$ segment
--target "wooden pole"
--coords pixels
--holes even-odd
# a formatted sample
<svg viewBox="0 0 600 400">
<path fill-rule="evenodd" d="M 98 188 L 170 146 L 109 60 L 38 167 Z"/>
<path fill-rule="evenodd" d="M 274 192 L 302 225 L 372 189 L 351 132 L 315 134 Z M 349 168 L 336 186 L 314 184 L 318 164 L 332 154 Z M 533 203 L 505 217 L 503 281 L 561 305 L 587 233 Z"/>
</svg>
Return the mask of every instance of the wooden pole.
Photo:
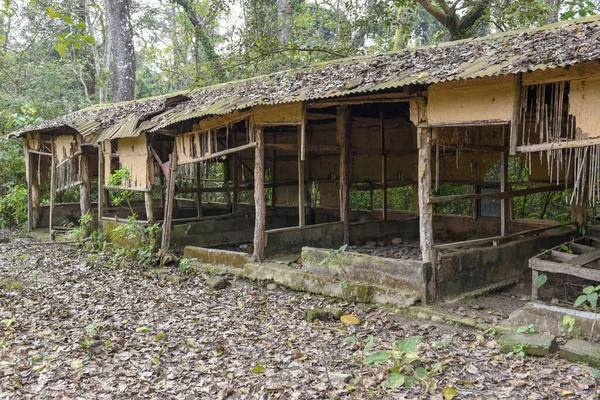
<svg viewBox="0 0 600 400">
<path fill-rule="evenodd" d="M 510 130 L 509 149 L 510 155 L 516 155 L 517 151 L 518 137 L 520 120 L 521 112 L 521 102 L 522 80 L 522 74 L 520 73 L 515 76 L 515 90 L 513 104 L 513 111 L 511 121 Z"/>
<path fill-rule="evenodd" d="M 153 194 L 152 189 L 154 182 L 151 181 L 150 177 L 152 177 L 154 172 L 154 158 L 150 154 L 147 158 L 147 190 L 144 194 L 144 199 L 146 214 L 146 220 L 151 224 L 155 223 L 154 207 Z"/>
<path fill-rule="evenodd" d="M 84 150 L 80 156 L 79 170 L 80 190 L 80 206 L 81 216 L 86 215 L 91 209 L 91 182 L 89 170 L 89 157 L 88 152 Z M 92 232 L 84 232 L 85 236 L 86 236 Z"/>
<path fill-rule="evenodd" d="M 28 209 L 27 207 L 28 213 L 28 232 L 31 232 L 33 229 L 33 196 L 32 192 L 33 182 L 33 175 L 32 171 L 33 165 L 33 158 L 32 154 L 27 152 L 27 148 L 25 144 L 25 154 L 27 157 L 26 173 L 28 185 Z"/>
<path fill-rule="evenodd" d="M 351 123 L 352 125 L 351 107 L 346 105 L 337 107 L 337 117 L 336 121 L 338 144 L 340 147 L 340 166 L 339 187 L 340 209 L 340 219 L 343 223 L 343 240 L 344 244 L 349 244 L 350 238 L 350 187 L 351 165 L 350 157 L 351 137 Z"/>
<path fill-rule="evenodd" d="M 417 130 L 419 150 L 418 171 L 419 216 L 420 218 L 420 245 L 423 262 L 434 263 L 433 236 L 432 206 L 428 201 L 431 191 L 431 154 L 432 128 L 424 127 L 418 127 Z"/>
<path fill-rule="evenodd" d="M 202 180 L 201 171 L 202 163 L 198 162 L 196 168 L 196 187 L 197 185 L 196 192 L 197 210 L 197 214 L 198 218 L 203 216 L 202 197 Z M 235 191 L 234 193 L 234 206 L 235 204 Z"/>
<path fill-rule="evenodd" d="M 272 169 L 271 173 L 272 179 L 272 207 L 275 207 L 277 202 L 277 151 L 276 147 L 273 147 L 272 152 Z M 277 135 L 275 131 L 273 131 L 273 136 L 272 141 L 275 146 L 277 142 Z"/>
<path fill-rule="evenodd" d="M 240 195 L 239 188 L 239 170 L 238 161 L 236 157 L 231 157 L 232 172 L 233 188 L 232 213 L 238 212 Z M 237 142 L 236 131 L 235 129 L 230 132 L 232 143 L 232 147 L 237 147 Z"/>
<path fill-rule="evenodd" d="M 100 229 L 100 219 L 104 216 L 105 194 L 104 186 L 105 182 L 105 172 L 103 147 L 103 143 L 99 143 L 98 150 L 98 205 L 97 203 L 98 211 L 98 226 Z"/>
<path fill-rule="evenodd" d="M 504 152 L 500 152 L 500 192 L 503 193 L 507 191 L 508 187 L 508 153 Z M 501 236 L 506 236 L 508 233 L 509 218 L 510 198 L 505 198 L 501 200 Z M 503 138 L 506 143 L 506 137 L 505 130 L 503 130 Z"/>
<path fill-rule="evenodd" d="M 54 214 L 56 191 L 56 161 L 55 150 L 54 139 L 52 139 L 51 144 L 52 153 L 51 160 L 51 166 L 50 189 L 50 195 L 49 218 L 49 231 L 52 239 L 52 235 L 54 220 Z"/>
<path fill-rule="evenodd" d="M 306 216 L 306 212 L 305 208 L 306 204 L 305 177 L 304 153 L 302 153 L 305 139 L 304 138 L 304 129 L 302 124 L 298 130 L 298 143 L 299 141 L 298 152 L 298 202 L 299 222 L 299 226 L 302 227 L 306 225 L 305 216 Z"/>
<path fill-rule="evenodd" d="M 251 126 L 250 129 L 255 129 L 256 144 L 255 151 L 254 186 L 255 214 L 254 246 L 253 255 L 254 261 L 260 261 L 264 260 L 264 251 L 266 244 L 266 207 L 264 187 L 264 144 L 263 129 L 260 127 L 255 127 Z"/>
<path fill-rule="evenodd" d="M 177 146 L 173 146 L 173 153 L 170 158 L 170 175 L 167 180 L 168 188 L 167 186 L 166 202 L 166 206 L 162 229 L 161 252 L 161 264 L 164 264 L 165 256 L 169 249 L 171 237 L 173 211 L 175 200 L 175 187 L 177 163 Z"/>
<path fill-rule="evenodd" d="M 384 114 L 383 109 L 380 109 L 380 129 L 381 151 L 381 171 L 382 193 L 382 220 L 385 221 L 387 220 L 387 158 L 385 142 L 385 137 Z"/>
</svg>

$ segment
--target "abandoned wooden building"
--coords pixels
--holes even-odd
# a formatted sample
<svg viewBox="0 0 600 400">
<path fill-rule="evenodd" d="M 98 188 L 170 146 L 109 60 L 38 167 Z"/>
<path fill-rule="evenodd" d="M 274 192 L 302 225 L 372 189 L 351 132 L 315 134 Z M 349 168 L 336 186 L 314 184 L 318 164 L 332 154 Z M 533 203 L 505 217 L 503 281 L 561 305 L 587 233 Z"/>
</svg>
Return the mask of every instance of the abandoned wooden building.
<svg viewBox="0 0 600 400">
<path fill-rule="evenodd" d="M 141 223 L 163 223 L 163 248 L 171 245 L 223 249 L 250 249 L 255 260 L 269 260 L 303 251 L 303 271 L 344 281 L 350 279 L 389 289 L 370 298 L 384 302 L 396 290 L 412 299 L 426 301 L 521 279 L 529 258 L 576 235 L 576 229 L 538 220 L 512 219 L 511 199 L 517 196 L 570 189 L 576 219 L 583 223 L 587 201 L 599 201 L 600 117 L 600 17 L 595 16 L 532 29 L 390 53 L 337 60 L 255 78 L 125 103 L 94 106 L 17 132 L 24 140 L 29 188 L 29 229 L 59 229 L 62 221 L 92 211 L 102 229 L 109 230 L 135 212 Z M 354 270 L 325 266 L 320 260 L 342 245 L 360 246 L 381 241 L 393 254 L 359 254 L 348 248 L 344 257 Z M 460 201 L 473 204 L 470 217 L 434 213 L 434 205 Z M 111 191 L 124 189 L 140 193 L 131 208 L 115 207 L 107 201 Z M 508 164 L 512 158 L 527 166 L 529 178 L 515 182 L 508 181 Z M 410 211 L 390 208 L 389 193 L 399 189 L 410 198 Z M 60 192 L 79 185 L 80 204 L 59 204 Z M 469 190 L 463 194 L 440 195 L 441 186 L 458 183 Z M 351 191 L 364 193 L 368 206 L 357 209 L 351 205 Z M 131 175 L 111 186 L 109 175 L 126 167 Z M 486 172 L 497 165 L 498 180 L 486 181 Z M 49 191 L 49 206 L 40 205 L 44 190 Z"/>
</svg>

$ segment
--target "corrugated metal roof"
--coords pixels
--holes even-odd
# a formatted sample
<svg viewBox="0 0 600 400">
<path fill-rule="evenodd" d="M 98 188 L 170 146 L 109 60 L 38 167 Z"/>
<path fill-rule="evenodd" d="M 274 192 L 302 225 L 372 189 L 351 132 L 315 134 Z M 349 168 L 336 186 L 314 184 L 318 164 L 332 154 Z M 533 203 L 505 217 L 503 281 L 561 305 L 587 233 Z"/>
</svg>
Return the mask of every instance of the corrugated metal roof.
<svg viewBox="0 0 600 400">
<path fill-rule="evenodd" d="M 203 88 L 197 88 L 187 92 L 106 106 L 97 106 L 25 129 L 21 132 L 44 129 L 55 124 L 60 125 L 82 119 L 89 121 L 83 124 L 85 132 L 119 126 L 134 116 L 143 121 L 152 116 L 144 125 L 145 129 L 153 131 L 190 119 L 225 114 L 257 105 L 268 105 L 340 97 L 392 89 L 415 84 L 427 85 L 441 82 L 507 75 L 530 71 L 568 66 L 590 61 L 600 60 L 600 15 L 576 20 L 566 21 L 539 28 L 508 32 L 485 37 L 444 43 L 438 45 L 376 55 L 349 58 L 319 63 L 306 67 Z M 139 134 L 141 126 L 134 129 L 126 129 L 99 133 L 95 141 L 111 135 Z M 174 106 L 169 106 L 169 99 L 176 99 L 180 102 Z M 93 128 L 91 121 L 97 121 L 97 128 Z"/>
</svg>

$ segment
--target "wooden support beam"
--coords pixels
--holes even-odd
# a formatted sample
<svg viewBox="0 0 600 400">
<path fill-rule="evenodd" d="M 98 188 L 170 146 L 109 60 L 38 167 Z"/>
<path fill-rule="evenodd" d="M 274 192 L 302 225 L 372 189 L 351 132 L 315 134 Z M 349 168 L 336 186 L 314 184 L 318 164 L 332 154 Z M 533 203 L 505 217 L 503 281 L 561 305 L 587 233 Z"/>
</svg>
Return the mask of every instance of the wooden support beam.
<svg viewBox="0 0 600 400">
<path fill-rule="evenodd" d="M 234 189 L 232 195 L 232 213 L 236 213 L 238 209 L 239 203 L 239 197 L 240 197 L 238 188 L 239 184 L 239 176 L 238 159 L 235 157 L 231 157 L 232 179 L 233 187 Z M 237 147 L 237 132 L 234 130 L 230 133 L 231 137 L 232 147 Z M 201 216 L 201 214 L 198 215 Z"/>
<path fill-rule="evenodd" d="M 583 147 L 600 145 L 600 138 L 592 138 L 594 139 L 578 140 L 547 143 L 519 146 L 517 148 L 517 152 L 522 153 L 528 153 L 554 150 L 575 148 L 579 148 Z"/>
<path fill-rule="evenodd" d="M 89 160 L 89 156 L 86 152 L 82 152 L 79 165 L 80 197 L 80 208 L 81 216 L 85 215 L 89 212 L 91 212 L 91 182 Z M 91 233 L 91 232 L 84 232 L 85 236 Z"/>
<path fill-rule="evenodd" d="M 271 207 L 275 207 L 277 203 L 277 149 L 273 147 L 271 156 L 272 160 L 272 167 L 271 171 L 272 185 L 273 183 L 271 194 L 272 198 Z M 277 133 L 273 130 L 272 141 L 275 146 L 277 143 Z"/>
<path fill-rule="evenodd" d="M 262 127 L 252 127 L 249 129 L 255 129 L 255 137 L 256 141 L 255 152 L 254 183 L 255 217 L 255 221 L 253 254 L 252 258 L 256 261 L 260 261 L 264 260 L 264 252 L 266 244 L 266 207 L 264 187 L 265 180 L 264 167 L 264 133 Z"/>
<path fill-rule="evenodd" d="M 28 152 L 29 153 L 41 155 L 46 156 L 52 156 L 52 153 L 45 152 L 31 149 L 29 149 Z"/>
<path fill-rule="evenodd" d="M 301 121 L 299 129 L 300 140 L 299 144 L 300 150 L 300 159 L 303 163 L 306 159 L 306 113 L 307 103 L 303 101 L 302 105 L 301 116 Z"/>
<path fill-rule="evenodd" d="M 518 72 L 514 79 L 515 90 L 513 104 L 513 109 L 510 128 L 509 151 L 510 155 L 516 155 L 517 151 L 518 137 L 521 113 L 522 74 Z"/>
<path fill-rule="evenodd" d="M 50 190 L 50 195 L 49 218 L 49 233 L 51 234 L 51 238 L 53 238 L 52 234 L 54 221 L 54 213 L 56 197 L 56 186 L 57 186 L 56 182 L 57 178 L 56 163 L 55 148 L 54 139 L 53 137 L 51 144 L 52 151 L 51 164 Z"/>
<path fill-rule="evenodd" d="M 351 166 L 350 148 L 351 144 L 351 107 L 347 105 L 337 106 L 337 118 L 336 122 L 337 130 L 337 139 L 341 150 L 340 153 L 339 193 L 340 205 L 340 219 L 343 223 L 343 238 L 344 244 L 349 244 L 350 238 L 350 188 Z"/>
<path fill-rule="evenodd" d="M 510 220 L 510 213 L 509 211 L 511 202 L 510 198 L 506 197 L 506 198 L 501 199 L 501 208 L 500 212 L 501 226 L 501 236 L 506 236 L 508 232 Z M 500 180 L 500 193 L 506 193 L 509 187 L 508 182 L 508 155 L 505 151 L 500 154 L 500 172 L 499 176 Z M 502 137 L 506 143 L 506 131 L 503 129 Z M 512 135 L 511 138 L 512 141 Z"/>
<path fill-rule="evenodd" d="M 154 164 L 154 159 L 151 157 L 147 157 L 146 163 L 147 173 L 146 172 L 147 178 L 147 187 L 150 189 L 144 193 L 144 200 L 146 215 L 146 219 L 151 223 L 155 223 L 154 206 L 152 188 L 151 190 L 153 182 L 149 179 L 153 176 Z"/>
<path fill-rule="evenodd" d="M 305 208 L 306 204 L 305 179 L 305 163 L 302 151 L 303 148 L 302 143 L 306 139 L 303 136 L 305 135 L 305 131 L 304 133 L 301 125 L 298 129 L 298 140 L 299 144 L 298 149 L 298 202 L 299 226 L 302 227 L 306 225 L 305 216 L 306 216 L 306 212 Z"/>
<path fill-rule="evenodd" d="M 256 141 L 248 144 L 233 148 L 212 153 L 198 158 L 190 159 L 185 161 L 185 164 L 205 161 L 238 152 L 256 147 Z M 210 138 L 212 135 L 207 136 Z"/>
<path fill-rule="evenodd" d="M 40 211 L 40 183 L 38 177 L 40 175 L 33 172 L 37 169 L 36 159 L 40 156 L 36 157 L 35 153 L 27 153 L 28 158 L 27 169 L 28 193 L 28 231 L 30 232 L 34 229 L 38 228 L 40 224 L 39 209 Z"/>
<path fill-rule="evenodd" d="M 410 101 L 424 100 L 424 96 L 428 94 L 426 92 L 422 92 L 411 94 L 397 93 L 393 93 L 373 95 L 366 95 L 333 99 L 326 99 L 310 101 L 307 106 L 309 108 L 324 108 L 336 106 L 371 103 L 409 102 Z"/>
<path fill-rule="evenodd" d="M 498 200 L 544 192 L 559 191 L 565 190 L 565 185 L 547 185 L 543 186 L 520 190 L 494 193 L 470 194 L 454 195 L 435 197 L 430 197 L 428 203 L 431 204 L 437 204 L 462 200 L 481 199 L 485 198 Z"/>
<path fill-rule="evenodd" d="M 98 200 L 97 204 L 98 210 L 98 220 L 99 222 L 104 215 L 105 197 L 106 192 L 104 187 L 105 175 L 104 159 L 103 146 L 101 142 L 98 148 Z"/>
<path fill-rule="evenodd" d="M 381 173 L 382 195 L 382 220 L 385 221 L 387 220 L 387 159 L 385 137 L 385 130 L 384 115 L 383 108 L 380 108 L 380 115 L 379 122 L 380 136 L 381 158 Z"/>
<path fill-rule="evenodd" d="M 420 245 L 423 261 L 434 264 L 435 260 L 433 244 L 433 218 L 432 205 L 428 200 L 431 194 L 431 160 L 432 138 L 432 128 L 426 127 L 417 127 L 417 139 L 419 151 L 418 164 L 418 185 L 420 237 Z"/>
<path fill-rule="evenodd" d="M 174 146 L 172 155 L 170 157 L 170 173 L 167 179 L 167 184 L 168 186 L 166 196 L 166 204 L 163 221 L 161 247 L 161 266 L 164 265 L 165 256 L 169 250 L 171 238 L 172 224 L 174 204 L 176 202 L 175 195 L 175 189 L 177 165 L 177 146 Z"/>
</svg>

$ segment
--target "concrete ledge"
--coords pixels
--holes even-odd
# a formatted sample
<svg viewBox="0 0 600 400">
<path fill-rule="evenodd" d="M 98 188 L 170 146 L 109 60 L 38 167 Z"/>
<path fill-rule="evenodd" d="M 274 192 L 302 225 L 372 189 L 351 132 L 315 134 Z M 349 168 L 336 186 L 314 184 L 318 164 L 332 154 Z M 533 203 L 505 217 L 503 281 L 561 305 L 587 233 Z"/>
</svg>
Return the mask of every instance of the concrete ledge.
<svg viewBox="0 0 600 400">
<path fill-rule="evenodd" d="M 530 324 L 534 324 L 534 329 L 539 332 L 546 332 L 558 335 L 562 335 L 567 333 L 565 328 L 562 323 L 565 316 L 567 315 L 575 318 L 575 330 L 579 329 L 582 335 L 588 337 L 592 335 L 592 327 L 595 321 L 596 333 L 600 327 L 600 316 L 591 312 L 586 312 L 573 309 L 547 305 L 539 303 L 528 303 L 522 308 L 512 313 L 508 318 L 507 323 L 513 326 L 521 326 Z"/>
<path fill-rule="evenodd" d="M 508 333 L 499 338 L 499 343 L 500 351 L 504 353 L 514 352 L 517 347 L 522 347 L 523 351 L 528 355 L 539 356 L 546 356 L 556 351 L 557 346 L 556 341 L 556 337 L 553 335 L 516 333 Z"/>
<path fill-rule="evenodd" d="M 573 362 L 586 363 L 594 367 L 600 367 L 600 345 L 591 343 L 583 340 L 573 339 L 560 348 L 559 356 Z"/>
<path fill-rule="evenodd" d="M 191 246 L 186 246 L 184 252 L 184 257 L 189 258 L 196 258 L 200 261 L 205 263 L 226 265 L 241 268 L 249 261 L 250 256 L 246 253 L 223 250 L 206 248 Z"/>
<path fill-rule="evenodd" d="M 302 252 L 303 265 L 307 272 L 341 280 L 356 281 L 383 287 L 400 288 L 414 293 L 425 303 L 428 297 L 427 290 L 427 284 L 431 276 L 431 265 L 418 260 L 395 259 L 350 252 L 344 252 L 338 256 L 338 259 L 333 258 L 325 265 L 321 265 L 322 261 L 330 257 L 330 250 L 317 248 L 303 247 Z"/>
<path fill-rule="evenodd" d="M 271 281 L 294 290 L 325 295 L 355 302 L 389 304 L 404 308 L 414 305 L 419 298 L 415 293 L 376 285 L 349 281 L 342 281 L 329 277 L 316 275 L 294 269 L 283 264 L 273 263 L 247 263 L 240 275 L 252 280 L 265 281 Z"/>
</svg>

